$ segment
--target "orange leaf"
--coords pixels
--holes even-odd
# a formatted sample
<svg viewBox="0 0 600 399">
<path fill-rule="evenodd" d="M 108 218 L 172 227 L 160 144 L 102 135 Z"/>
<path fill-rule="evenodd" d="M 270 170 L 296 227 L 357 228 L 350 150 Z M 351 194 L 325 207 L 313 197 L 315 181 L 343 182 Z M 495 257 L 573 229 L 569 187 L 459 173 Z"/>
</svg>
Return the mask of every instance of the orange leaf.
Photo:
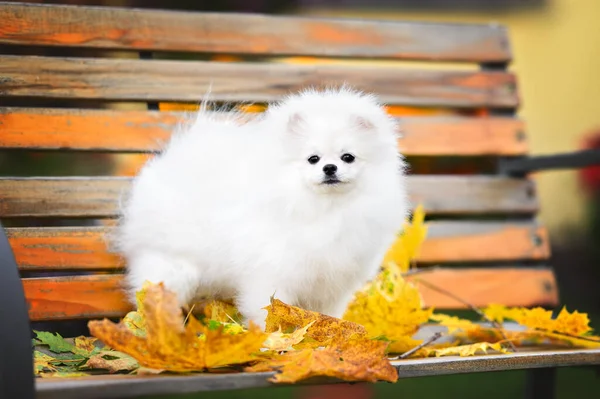
<svg viewBox="0 0 600 399">
<path fill-rule="evenodd" d="M 321 345 L 325 345 L 331 343 L 334 338 L 344 340 L 349 339 L 353 337 L 366 336 L 366 329 L 361 325 L 348 321 L 339 319 L 286 304 L 280 300 L 272 298 L 270 305 L 264 308 L 269 312 L 266 319 L 266 333 L 272 333 L 281 329 L 285 332 L 289 330 L 294 330 L 304 327 L 310 323 L 314 323 L 306 333 L 305 336 L 314 340 Z"/>
<path fill-rule="evenodd" d="M 237 334 L 224 333 L 223 328 L 211 330 L 192 317 L 186 325 L 175 294 L 166 290 L 162 284 L 147 286 L 143 303 L 146 332 L 145 337 L 137 336 L 123 323 L 116 324 L 106 319 L 99 321 L 90 321 L 88 325 L 92 334 L 110 347 L 134 357 L 142 367 L 179 372 L 195 371 L 228 365 L 245 363 L 255 359 L 254 354 L 259 351 L 266 337 L 259 327 L 251 325 L 247 331 Z"/>
<path fill-rule="evenodd" d="M 385 354 L 387 343 L 380 341 L 374 341 L 362 338 L 342 341 L 335 345 L 329 346 L 321 350 L 306 349 L 287 353 L 246 369 L 252 372 L 256 371 L 277 370 L 281 371 L 270 380 L 277 383 L 292 383 L 315 376 L 327 376 L 342 379 L 346 381 L 364 381 L 373 382 L 380 381 L 396 382 L 398 378 L 397 371 L 390 363 Z"/>
</svg>

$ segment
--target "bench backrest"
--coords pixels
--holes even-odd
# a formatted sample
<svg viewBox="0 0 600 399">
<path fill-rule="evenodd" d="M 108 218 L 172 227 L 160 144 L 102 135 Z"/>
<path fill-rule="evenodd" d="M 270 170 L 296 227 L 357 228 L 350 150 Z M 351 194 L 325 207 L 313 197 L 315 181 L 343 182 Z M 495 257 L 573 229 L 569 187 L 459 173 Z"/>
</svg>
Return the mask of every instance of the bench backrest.
<svg viewBox="0 0 600 399">
<path fill-rule="evenodd" d="M 413 203 L 422 203 L 431 220 L 429 237 L 418 259 L 420 266 L 438 266 L 420 276 L 477 306 L 496 302 L 511 305 L 557 305 L 558 297 L 554 274 L 546 265 L 550 250 L 546 231 L 534 221 L 538 206 L 534 184 L 528 179 L 500 175 L 496 164 L 501 157 L 522 157 L 528 150 L 523 122 L 514 116 L 519 103 L 515 75 L 505 69 L 512 58 L 506 30 L 500 26 L 340 20 L 275 16 L 171 12 L 167 11 L 0 3 L 0 156 L 37 162 L 35 155 L 61 155 L 60 177 L 43 175 L 15 177 L 16 172 L 0 172 L 0 212 L 19 266 L 32 320 L 115 317 L 129 310 L 120 289 L 123 261 L 106 250 L 104 236 L 117 215 L 119 198 L 131 180 L 121 176 L 92 176 L 93 172 L 66 168 L 80 154 L 110 154 L 96 162 L 109 162 L 111 154 L 149 153 L 157 149 L 181 116 L 180 112 L 156 110 L 158 102 L 197 102 L 211 85 L 212 97 L 220 102 L 266 102 L 307 85 L 348 83 L 379 95 L 399 117 L 404 135 L 399 144 L 411 163 L 410 193 Z M 425 303 L 440 308 L 463 308 L 465 304 L 422 286 Z M 211 55 L 239 56 L 242 62 L 214 62 Z M 329 57 L 326 61 L 311 59 L 291 60 L 285 57 Z M 424 61 L 412 65 L 400 61 Z M 357 61 L 386 61 L 376 64 Z"/>
</svg>

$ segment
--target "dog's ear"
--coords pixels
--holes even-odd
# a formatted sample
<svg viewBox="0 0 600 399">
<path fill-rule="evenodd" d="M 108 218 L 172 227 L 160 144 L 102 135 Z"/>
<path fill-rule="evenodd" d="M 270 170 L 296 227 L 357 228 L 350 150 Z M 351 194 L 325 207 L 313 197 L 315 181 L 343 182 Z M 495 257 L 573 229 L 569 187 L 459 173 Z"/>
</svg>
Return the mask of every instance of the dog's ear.
<svg viewBox="0 0 600 399">
<path fill-rule="evenodd" d="M 368 131 L 372 131 L 374 128 L 374 124 L 368 119 L 362 116 L 355 116 L 354 121 L 355 125 L 360 129 L 358 130 Z"/>
<path fill-rule="evenodd" d="M 301 134 L 302 130 L 302 126 L 304 125 L 305 121 L 303 117 L 300 113 L 296 112 L 291 115 L 288 119 L 287 128 L 288 132 L 297 135 Z"/>
</svg>

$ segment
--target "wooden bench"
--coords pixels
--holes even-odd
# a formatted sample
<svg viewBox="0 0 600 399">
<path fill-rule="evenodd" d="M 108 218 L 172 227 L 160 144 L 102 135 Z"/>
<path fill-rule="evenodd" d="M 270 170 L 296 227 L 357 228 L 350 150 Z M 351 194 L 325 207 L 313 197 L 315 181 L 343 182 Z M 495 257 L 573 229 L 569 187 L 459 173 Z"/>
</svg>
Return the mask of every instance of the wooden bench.
<svg viewBox="0 0 600 399">
<path fill-rule="evenodd" d="M 379 95 L 399 115 L 404 136 L 400 144 L 411 165 L 410 192 L 413 202 L 422 203 L 431 220 L 429 237 L 418 260 L 421 266 L 437 266 L 421 277 L 457 294 L 477 307 L 497 302 L 507 305 L 557 307 L 559 300 L 556 281 L 548 262 L 550 253 L 547 231 L 536 220 L 538 205 L 534 183 L 528 177 L 503 174 L 499 165 L 525 156 L 528 151 L 524 122 L 514 115 L 520 103 L 515 75 L 505 69 L 512 59 L 507 33 L 502 26 L 331 20 L 256 15 L 212 14 L 92 7 L 53 6 L 0 3 L 0 146 L 3 154 L 60 153 L 67 163 L 75 153 L 147 153 L 157 150 L 181 116 L 178 112 L 157 110 L 158 102 L 197 102 L 211 85 L 213 98 L 224 103 L 266 102 L 307 85 L 346 82 Z M 21 398 L 32 398 L 29 329 L 19 295 L 25 297 L 30 322 L 54 322 L 122 316 L 129 309 L 119 288 L 123 262 L 105 248 L 104 236 L 117 214 L 118 199 L 131 180 L 117 176 L 77 176 L 79 169 L 56 176 L 10 177 L 17 174 L 2 172 L 0 179 L 0 212 L 7 238 L 21 276 L 23 294 L 9 249 L 5 242 L 0 287 L 0 321 L 14 325 L 10 332 L 0 328 L 0 345 L 10 357 L 0 358 L 0 376 L 23 384 L 4 384 Z M 258 374 L 139 377 L 119 376 L 35 381 L 36 398 L 122 397 L 268 386 L 265 373 Z M 470 372 L 600 364 L 600 350 L 565 350 L 486 357 L 425 359 L 394 362 L 401 378 Z M 438 309 L 463 309 L 463 304 L 423 286 L 425 303 Z M 386 65 L 333 62 L 289 62 L 292 56 L 388 60 Z M 233 54 L 244 62 L 213 62 L 209 55 Z M 400 61 L 425 61 L 429 65 L 412 65 Z"/>
</svg>

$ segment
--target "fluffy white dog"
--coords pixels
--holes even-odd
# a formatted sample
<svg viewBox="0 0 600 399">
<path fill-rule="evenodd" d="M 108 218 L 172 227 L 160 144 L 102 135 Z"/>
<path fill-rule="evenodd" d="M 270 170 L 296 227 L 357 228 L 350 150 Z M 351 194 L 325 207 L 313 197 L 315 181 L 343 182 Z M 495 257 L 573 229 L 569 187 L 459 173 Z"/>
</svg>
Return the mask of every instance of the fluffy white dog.
<svg viewBox="0 0 600 399">
<path fill-rule="evenodd" d="M 385 252 L 394 241 L 408 212 L 403 157 L 398 153 L 396 125 L 374 97 L 344 87 L 320 91 L 309 89 L 273 105 L 261 116 L 246 123 L 240 123 L 241 114 L 210 113 L 202 109 L 190 125 L 179 130 L 162 151 L 143 168 L 133 183 L 117 234 L 118 245 L 127 262 L 127 281 L 132 300 L 145 281 L 160 282 L 176 293 L 183 306 L 201 297 L 233 298 L 243 317 L 264 327 L 267 306 L 273 295 L 284 302 L 340 318 L 354 293 L 377 274 Z"/>
</svg>

